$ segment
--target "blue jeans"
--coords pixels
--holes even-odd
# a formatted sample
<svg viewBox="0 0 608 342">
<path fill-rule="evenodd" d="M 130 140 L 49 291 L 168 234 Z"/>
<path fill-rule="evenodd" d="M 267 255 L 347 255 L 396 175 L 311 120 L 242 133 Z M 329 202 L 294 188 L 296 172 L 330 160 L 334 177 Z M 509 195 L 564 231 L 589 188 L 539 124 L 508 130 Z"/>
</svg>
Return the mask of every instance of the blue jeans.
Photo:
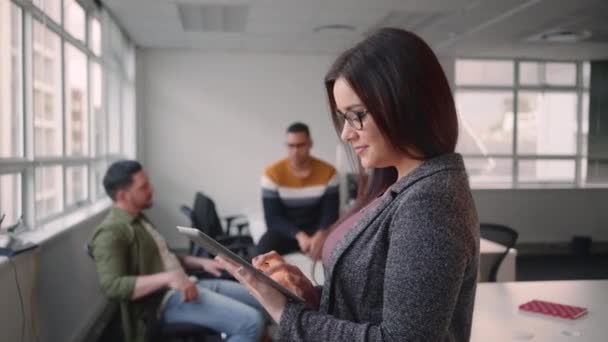
<svg viewBox="0 0 608 342">
<path fill-rule="evenodd" d="M 244 287 L 233 281 L 210 279 L 204 279 L 197 283 L 199 296 L 198 300 L 190 302 L 182 302 L 182 294 L 178 291 L 169 297 L 161 318 L 168 323 L 189 323 L 203 326 L 227 334 L 227 342 L 248 342 L 259 341 L 265 325 L 266 320 L 263 307 L 248 292 Z"/>
</svg>

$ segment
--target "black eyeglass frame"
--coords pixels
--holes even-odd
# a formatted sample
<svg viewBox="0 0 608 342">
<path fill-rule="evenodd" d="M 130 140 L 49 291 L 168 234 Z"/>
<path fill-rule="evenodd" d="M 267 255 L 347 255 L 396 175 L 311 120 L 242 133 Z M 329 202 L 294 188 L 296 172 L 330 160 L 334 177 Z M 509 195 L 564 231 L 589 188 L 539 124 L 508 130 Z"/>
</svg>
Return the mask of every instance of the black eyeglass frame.
<svg viewBox="0 0 608 342">
<path fill-rule="evenodd" d="M 335 114 L 341 129 L 343 129 L 345 121 L 354 129 L 357 130 L 363 130 L 363 119 L 369 112 L 364 109 L 362 110 L 350 110 L 343 113 L 337 110 Z"/>
</svg>

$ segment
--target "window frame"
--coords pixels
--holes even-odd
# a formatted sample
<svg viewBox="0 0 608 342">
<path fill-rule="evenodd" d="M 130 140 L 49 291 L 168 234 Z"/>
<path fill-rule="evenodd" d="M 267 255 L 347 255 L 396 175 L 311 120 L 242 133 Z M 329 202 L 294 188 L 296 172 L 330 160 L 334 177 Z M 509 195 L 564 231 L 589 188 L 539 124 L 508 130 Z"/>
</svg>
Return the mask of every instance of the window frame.
<svg viewBox="0 0 608 342">
<path fill-rule="evenodd" d="M 132 42 L 117 25 L 114 19 L 107 11 L 80 4 L 85 11 L 84 32 L 84 40 L 80 40 L 72 36 L 65 26 L 65 0 L 59 0 L 60 22 L 56 21 L 32 2 L 27 0 L 9 0 L 9 8 L 17 6 L 21 15 L 21 62 L 22 80 L 20 87 L 22 92 L 20 100 L 22 123 L 21 139 L 23 152 L 20 157 L 0 158 L 0 174 L 21 174 L 21 207 L 26 230 L 33 230 L 77 211 L 84 207 L 96 204 L 105 199 L 105 194 L 100 192 L 95 180 L 95 167 L 100 164 L 107 165 L 113 161 L 125 158 L 127 149 L 121 141 L 121 149 L 110 155 L 109 148 L 108 96 L 108 77 L 115 77 L 122 89 L 123 84 L 134 86 L 134 80 L 129 80 L 125 67 L 129 61 L 119 59 L 125 53 L 110 53 L 108 33 L 111 27 L 118 33 L 125 43 L 121 48 L 133 48 Z M 34 157 L 33 63 L 33 23 L 35 19 L 59 37 L 60 71 L 59 75 L 62 129 L 60 156 L 44 157 Z M 66 121 L 68 117 L 66 110 L 66 48 L 68 44 L 85 55 L 87 79 L 86 104 L 88 130 L 85 156 L 67 156 L 66 151 L 67 146 Z M 35 169 L 55 165 L 61 166 L 62 195 L 60 199 L 62 208 L 60 212 L 37 219 L 35 196 Z M 92 67 L 94 63 L 99 65 L 101 73 L 103 129 L 105 152 L 97 155 L 95 137 L 95 125 L 93 109 L 92 76 Z M 71 166 L 86 166 L 86 200 L 67 205 L 67 168 Z M 94 51 L 91 42 L 91 20 L 97 20 L 100 25 L 100 54 Z M 118 124 L 119 130 L 117 134 L 121 135 L 124 129 L 122 120 Z"/>
<path fill-rule="evenodd" d="M 514 118 L 511 153 L 507 154 L 498 153 L 478 154 L 462 153 L 464 159 L 471 158 L 485 158 L 512 159 L 512 171 L 510 184 L 506 183 L 488 183 L 471 181 L 472 188 L 486 189 L 521 188 L 582 188 L 590 186 L 597 188 L 596 184 L 586 184 L 585 177 L 582 172 L 586 158 L 586 153 L 583 149 L 584 142 L 583 129 L 583 95 L 589 92 L 589 84 L 584 84 L 583 73 L 584 66 L 588 61 L 545 60 L 524 58 L 503 58 L 469 57 L 455 57 L 454 64 L 459 60 L 492 61 L 508 61 L 513 62 L 513 86 L 482 85 L 459 85 L 454 74 L 454 99 L 459 91 L 475 91 L 479 92 L 490 91 L 504 91 L 513 93 L 513 114 Z M 566 92 L 573 93 L 576 97 L 576 145 L 574 154 L 526 154 L 518 152 L 518 124 L 519 100 L 520 92 L 535 91 L 546 93 L 559 92 Z M 554 85 L 543 83 L 537 85 L 520 83 L 520 64 L 529 62 L 540 63 L 561 63 L 574 64 L 576 72 L 575 84 L 570 86 Z M 520 177 L 520 162 L 533 160 L 562 160 L 575 161 L 575 173 L 573 182 L 549 181 L 538 181 L 534 182 L 522 181 Z"/>
</svg>

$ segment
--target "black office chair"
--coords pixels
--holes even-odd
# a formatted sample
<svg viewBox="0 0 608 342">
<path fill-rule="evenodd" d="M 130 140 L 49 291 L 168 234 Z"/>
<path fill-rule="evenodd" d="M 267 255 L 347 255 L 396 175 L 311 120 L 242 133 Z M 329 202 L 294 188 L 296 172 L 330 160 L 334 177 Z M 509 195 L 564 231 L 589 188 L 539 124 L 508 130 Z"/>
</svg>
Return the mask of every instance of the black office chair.
<svg viewBox="0 0 608 342">
<path fill-rule="evenodd" d="M 198 325 L 187 323 L 168 323 L 157 320 L 148 325 L 148 335 L 150 338 L 150 342 L 179 341 L 182 342 L 217 342 L 222 341 L 221 334 L 205 327 Z M 85 242 L 84 251 L 87 256 L 94 260 L 90 245 Z"/>
<path fill-rule="evenodd" d="M 247 233 L 249 224 L 244 215 L 235 215 L 223 217 L 225 221 L 225 225 L 223 226 L 218 215 L 215 204 L 210 198 L 201 192 L 196 192 L 193 208 L 183 205 L 180 207 L 180 211 L 190 219 L 192 227 L 197 228 L 234 252 L 247 260 L 254 256 L 254 243 L 252 237 Z M 211 256 L 206 252 L 190 242 L 190 253 L 199 256 Z"/>
<path fill-rule="evenodd" d="M 518 237 L 518 232 L 511 228 L 503 225 L 487 223 L 480 223 L 480 233 L 481 237 L 499 244 L 506 247 L 505 251 L 499 257 L 492 266 L 490 270 L 489 279 L 490 282 L 497 282 L 497 274 L 501 264 L 509 252 L 516 244 Z"/>
</svg>

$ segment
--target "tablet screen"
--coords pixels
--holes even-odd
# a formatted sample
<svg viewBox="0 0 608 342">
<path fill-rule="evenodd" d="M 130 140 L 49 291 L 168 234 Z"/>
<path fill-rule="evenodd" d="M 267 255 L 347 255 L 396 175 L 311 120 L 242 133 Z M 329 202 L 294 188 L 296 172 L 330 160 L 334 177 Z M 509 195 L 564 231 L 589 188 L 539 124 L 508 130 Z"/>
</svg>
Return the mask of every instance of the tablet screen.
<svg viewBox="0 0 608 342">
<path fill-rule="evenodd" d="M 221 256 L 252 271 L 258 279 L 272 286 L 291 299 L 298 302 L 304 302 L 304 299 L 282 285 L 275 281 L 265 274 L 257 269 L 251 264 L 210 237 L 196 228 L 177 226 L 178 231 L 188 237 L 192 241 L 212 254 Z"/>
</svg>

